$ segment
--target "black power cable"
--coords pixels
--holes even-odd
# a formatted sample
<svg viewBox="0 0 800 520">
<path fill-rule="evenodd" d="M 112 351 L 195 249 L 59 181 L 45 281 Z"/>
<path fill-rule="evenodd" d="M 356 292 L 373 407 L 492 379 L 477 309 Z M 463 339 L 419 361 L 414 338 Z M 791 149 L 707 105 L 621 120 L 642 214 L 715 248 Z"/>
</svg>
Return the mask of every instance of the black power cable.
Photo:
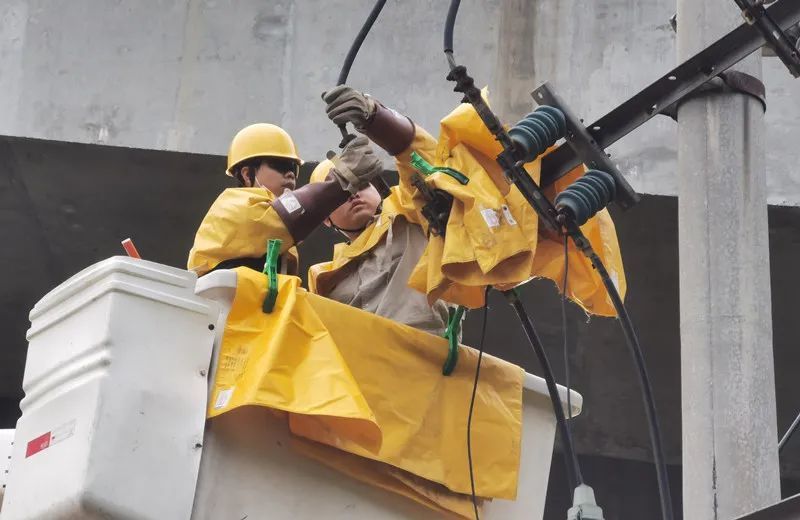
<svg viewBox="0 0 800 520">
<path fill-rule="evenodd" d="M 563 406 L 552 369 L 544 348 L 531 320 L 515 290 L 502 292 L 517 314 L 530 344 L 541 366 L 556 420 L 558 430 L 563 443 L 563 453 L 569 484 L 573 490 L 583 483 L 583 478 L 578 460 L 574 450 L 572 438 L 564 414 Z"/>
<path fill-rule="evenodd" d="M 615 308 L 631 355 L 637 369 L 649 430 L 657 476 L 662 516 L 663 520 L 673 520 L 673 511 L 666 462 L 664 454 L 662 435 L 659 423 L 652 386 L 641 346 L 630 317 L 616 287 L 603 263 L 577 225 L 571 221 L 566 221 L 567 229 L 575 244 L 589 259 L 601 278 Z"/>
<path fill-rule="evenodd" d="M 361 29 L 357 35 L 348 52 L 338 78 L 337 85 L 342 85 L 346 83 L 349 73 L 356 56 L 359 51 L 362 44 L 369 33 L 374 23 L 377 19 L 387 0 L 377 0 Z"/>
<path fill-rule="evenodd" d="M 572 418 L 570 368 L 568 340 L 567 307 L 568 275 L 569 271 L 568 244 L 568 236 L 564 236 L 564 274 L 562 288 L 561 303 L 562 321 L 563 341 L 564 361 L 565 383 L 567 392 L 568 430 L 572 435 L 572 426 L 571 422 Z"/>
<path fill-rule="evenodd" d="M 455 63 L 453 55 L 454 27 L 460 4 L 460 0 L 451 0 L 448 11 L 445 23 L 444 36 L 444 51 L 447 57 L 451 69 L 455 67 Z"/>
<path fill-rule="evenodd" d="M 573 489 L 583 482 L 579 464 L 574 452 L 571 436 L 567 427 L 562 404 L 549 361 L 541 344 L 531 321 L 515 293 L 512 291 L 504 293 L 514 307 L 523 324 L 527 336 L 545 372 L 544 375 L 552 403 L 560 436 L 564 445 L 564 454 L 569 482 Z M 453 53 L 453 38 L 455 23 L 460 5 L 460 0 L 451 0 L 448 11 L 444 31 L 444 50 L 452 73 L 464 67 L 457 67 Z M 493 134 L 503 143 L 511 145 L 511 140 L 504 130 L 502 124 L 486 105 L 474 105 L 481 118 Z M 528 182 L 522 190 L 524 194 L 539 190 L 529 189 L 533 181 L 526 175 L 515 182 Z M 538 212 L 537 199 L 534 195 L 530 198 L 525 197 Z M 480 101 L 480 94 L 476 93 L 476 101 Z M 463 91 L 459 85 L 455 91 Z"/>
<path fill-rule="evenodd" d="M 359 51 L 364 41 L 378 17 L 387 0 L 377 0 L 366 20 L 349 49 L 339 75 L 337 82 L 337 86 L 345 84 L 349 75 L 350 70 Z M 343 147 L 355 137 L 347 132 L 345 125 L 338 125 L 343 139 L 340 146 Z"/>
<path fill-rule="evenodd" d="M 658 423 L 652 389 L 641 348 L 630 318 L 615 287 L 602 263 L 580 231 L 577 225 L 572 221 L 573 230 L 569 233 L 577 245 L 589 258 L 601 277 L 619 317 L 627 343 L 637 369 L 647 417 L 656 468 L 663 520 L 673 520 L 673 512 L 660 428 Z M 514 156 L 515 146 L 503 131 L 501 124 L 488 106 L 481 99 L 474 86 L 474 80 L 467 75 L 464 67 L 456 65 L 453 55 L 453 32 L 460 0 L 451 0 L 445 27 L 445 51 L 451 71 L 448 78 L 457 81 L 456 91 L 466 93 L 484 123 L 505 149 L 497 158 L 497 162 L 507 171 L 515 171 L 520 161 L 509 168 L 508 156 Z M 615 185 L 604 181 L 604 177 L 610 177 L 607 173 L 596 171 L 575 183 L 579 185 L 564 201 L 564 205 L 581 213 L 584 205 L 593 202 L 600 205 L 590 214 L 596 213 L 614 198 Z M 523 193 L 528 192 L 534 196 L 525 198 L 536 210 L 542 222 L 548 223 L 553 217 L 560 223 L 567 223 L 560 209 L 554 217 L 551 202 L 539 200 L 543 197 L 528 175 L 515 176 L 515 182 Z M 569 439 L 569 431 L 559 422 L 559 429 L 563 431 L 562 438 Z M 523 319 L 523 326 L 532 329 L 532 323 Z M 561 405 L 554 400 L 553 407 Z M 529 340 L 536 336 L 529 334 Z M 610 198 L 601 201 L 606 195 Z M 582 195 L 591 195 L 588 199 Z"/>
<path fill-rule="evenodd" d="M 488 308 L 489 308 L 488 298 L 490 287 L 486 286 L 484 305 L 482 316 L 482 325 L 479 346 L 479 352 L 469 408 L 467 424 L 467 449 L 470 479 L 471 489 L 471 496 L 476 520 L 480 520 L 477 498 L 475 488 L 474 471 L 472 457 L 471 432 L 471 428 L 475 401 L 479 379 L 484 347 L 487 325 Z"/>
</svg>

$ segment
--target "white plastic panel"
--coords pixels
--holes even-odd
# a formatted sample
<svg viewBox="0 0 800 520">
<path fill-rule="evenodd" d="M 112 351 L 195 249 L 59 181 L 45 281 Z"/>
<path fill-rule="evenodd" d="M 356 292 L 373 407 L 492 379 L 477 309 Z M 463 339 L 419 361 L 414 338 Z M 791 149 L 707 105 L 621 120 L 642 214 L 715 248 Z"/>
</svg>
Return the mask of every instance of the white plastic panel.
<svg viewBox="0 0 800 520">
<path fill-rule="evenodd" d="M 2 510 L 2 504 L 8 477 L 11 456 L 13 447 L 14 433 L 14 429 L 2 429 L 0 432 L 0 510 Z"/>
<path fill-rule="evenodd" d="M 87 518 L 144 519 L 189 519 L 201 455 L 207 391 L 207 374 L 219 309 L 213 302 L 194 296 L 195 274 L 179 269 L 125 257 L 113 257 L 84 270 L 46 295 L 32 310 L 28 354 L 23 385 L 26 396 L 21 403 L 22 416 L 17 427 L 2 520 Z"/>
</svg>

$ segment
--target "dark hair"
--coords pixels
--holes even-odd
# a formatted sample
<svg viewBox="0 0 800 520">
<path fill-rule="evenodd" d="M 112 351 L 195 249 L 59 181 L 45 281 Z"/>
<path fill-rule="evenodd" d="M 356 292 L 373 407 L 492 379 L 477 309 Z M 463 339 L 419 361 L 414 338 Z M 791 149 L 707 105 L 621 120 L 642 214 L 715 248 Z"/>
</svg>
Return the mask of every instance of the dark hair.
<svg viewBox="0 0 800 520">
<path fill-rule="evenodd" d="M 246 187 L 243 176 L 242 171 L 244 167 L 249 167 L 249 175 L 248 175 L 251 187 L 255 186 L 255 174 L 265 159 L 264 157 L 256 157 L 242 161 L 235 166 L 232 171 L 233 175 L 242 187 Z"/>
</svg>

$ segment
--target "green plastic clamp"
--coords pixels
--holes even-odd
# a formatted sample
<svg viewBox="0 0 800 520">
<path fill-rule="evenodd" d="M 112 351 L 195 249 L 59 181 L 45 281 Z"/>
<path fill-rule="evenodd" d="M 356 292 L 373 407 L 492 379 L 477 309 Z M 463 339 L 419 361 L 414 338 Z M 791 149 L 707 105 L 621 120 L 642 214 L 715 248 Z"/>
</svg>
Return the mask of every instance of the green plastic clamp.
<svg viewBox="0 0 800 520">
<path fill-rule="evenodd" d="M 267 293 L 262 305 L 262 309 L 264 313 L 270 313 L 273 311 L 278 294 L 278 288 L 277 269 L 282 240 L 278 239 L 269 239 L 267 246 L 266 261 L 262 272 L 268 277 L 268 282 Z"/>
<path fill-rule="evenodd" d="M 443 375 L 447 376 L 451 375 L 455 368 L 458 360 L 458 351 L 459 343 L 458 338 L 461 327 L 461 323 L 465 310 L 463 306 L 449 309 L 449 314 L 447 327 L 444 336 L 449 341 L 449 348 L 448 355 L 442 370 Z"/>
<path fill-rule="evenodd" d="M 450 176 L 462 185 L 467 185 L 469 182 L 469 178 L 462 173 L 454 169 L 447 167 L 434 167 L 423 158 L 416 152 L 411 152 L 411 165 L 418 171 L 425 176 L 429 176 L 435 173 L 440 172 Z"/>
</svg>

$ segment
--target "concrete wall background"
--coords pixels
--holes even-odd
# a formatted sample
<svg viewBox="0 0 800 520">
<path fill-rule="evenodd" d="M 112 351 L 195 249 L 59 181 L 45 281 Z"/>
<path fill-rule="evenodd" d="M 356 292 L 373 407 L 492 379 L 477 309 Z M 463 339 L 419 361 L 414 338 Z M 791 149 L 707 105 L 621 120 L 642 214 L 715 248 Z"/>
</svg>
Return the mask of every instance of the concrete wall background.
<svg viewBox="0 0 800 520">
<path fill-rule="evenodd" d="M 244 125 L 261 119 L 279 123 L 292 133 L 306 158 L 316 160 L 338 143 L 338 133 L 324 116 L 320 93 L 335 82 L 345 53 L 371 7 L 373 0 L 239 0 L 234 4 L 219 0 L 143 0 L 139 2 L 83 0 L 4 0 L 0 8 L 0 135 L 196 153 L 224 154 L 231 136 Z M 456 28 L 456 53 L 480 83 L 490 84 L 497 99 L 521 112 L 529 105 L 527 94 L 538 83 L 549 80 L 587 121 L 594 120 L 675 65 L 674 35 L 667 20 L 676 11 L 673 0 L 542 0 L 522 9 L 518 0 L 464 0 Z M 435 132 L 438 120 L 459 101 L 444 78 L 447 67 L 441 52 L 442 28 L 447 6 L 444 0 L 389 1 L 350 72 L 352 84 L 368 91 Z M 771 204 L 800 205 L 800 186 L 792 167 L 800 163 L 800 147 L 795 146 L 800 118 L 800 82 L 793 81 L 775 58 L 765 63 L 765 78 L 769 95 L 768 167 Z M 611 149 L 636 188 L 647 193 L 675 195 L 676 124 L 661 117 Z M 515 21 L 513 9 L 520 9 L 526 23 Z"/>
</svg>

